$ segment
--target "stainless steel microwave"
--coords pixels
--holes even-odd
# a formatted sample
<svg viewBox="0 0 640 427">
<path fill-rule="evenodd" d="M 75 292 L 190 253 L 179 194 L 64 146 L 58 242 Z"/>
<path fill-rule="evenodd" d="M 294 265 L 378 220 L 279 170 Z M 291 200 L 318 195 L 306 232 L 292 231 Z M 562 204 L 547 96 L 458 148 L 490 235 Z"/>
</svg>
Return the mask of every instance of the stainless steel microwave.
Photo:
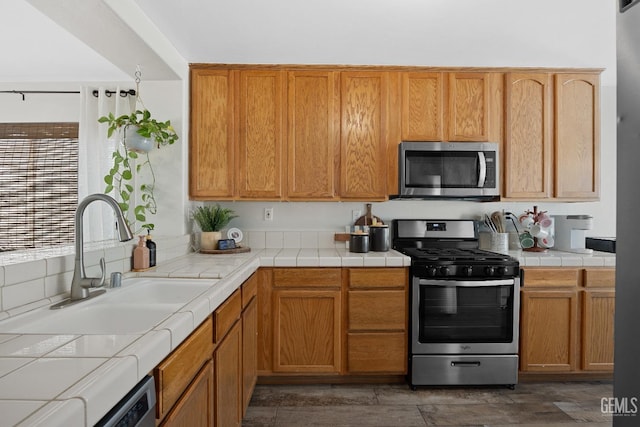
<svg viewBox="0 0 640 427">
<path fill-rule="evenodd" d="M 500 193 L 499 144 L 490 142 L 401 142 L 399 146 L 399 198 L 438 198 L 488 200 L 498 200 Z"/>
</svg>

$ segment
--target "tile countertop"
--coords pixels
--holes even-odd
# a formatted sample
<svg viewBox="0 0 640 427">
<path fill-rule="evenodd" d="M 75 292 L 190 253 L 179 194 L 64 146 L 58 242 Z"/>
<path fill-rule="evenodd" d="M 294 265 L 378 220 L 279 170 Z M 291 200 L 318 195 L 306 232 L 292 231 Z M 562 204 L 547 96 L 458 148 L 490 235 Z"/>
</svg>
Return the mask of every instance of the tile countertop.
<svg viewBox="0 0 640 427">
<path fill-rule="evenodd" d="M 186 338 L 189 334 L 259 267 L 405 267 L 410 265 L 410 258 L 396 252 L 358 254 L 349 252 L 345 249 L 304 249 L 261 249 L 242 254 L 224 255 L 191 254 L 174 259 L 139 275 L 147 277 L 194 278 L 211 281 L 211 287 L 147 333 L 139 335 L 61 335 L 31 334 L 19 335 L 0 332 L 0 411 L 3 425 L 41 426 L 92 426 L 136 384 Z M 539 253 L 514 251 L 509 254 L 518 258 L 522 266 L 615 266 L 615 254 L 595 252 L 591 256 L 554 251 Z"/>
<path fill-rule="evenodd" d="M 343 249 L 262 249 L 242 254 L 220 255 L 191 254 L 171 260 L 149 271 L 137 274 L 147 277 L 196 278 L 211 281 L 210 288 L 146 333 L 138 335 L 93 335 L 21 334 L 3 333 L 0 320 L 0 409 L 2 426 L 93 426 L 105 414 L 132 388 L 174 349 L 260 266 L 291 267 L 402 267 L 410 265 L 410 259 L 397 252 L 355 254 Z"/>
</svg>

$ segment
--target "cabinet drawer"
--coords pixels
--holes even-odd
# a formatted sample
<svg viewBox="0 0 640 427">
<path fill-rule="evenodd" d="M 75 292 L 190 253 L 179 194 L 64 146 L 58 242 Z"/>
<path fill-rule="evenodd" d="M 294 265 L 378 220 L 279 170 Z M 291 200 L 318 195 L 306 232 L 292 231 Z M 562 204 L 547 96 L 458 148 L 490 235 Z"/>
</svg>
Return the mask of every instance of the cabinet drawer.
<svg viewBox="0 0 640 427">
<path fill-rule="evenodd" d="M 525 268 L 524 281 L 524 287 L 576 287 L 579 283 L 581 269 L 565 268 L 548 268 Z"/>
<path fill-rule="evenodd" d="M 257 276 L 255 273 L 247 279 L 244 283 L 241 288 L 242 300 L 242 306 L 243 310 L 246 307 L 253 297 L 257 295 L 257 289 L 258 281 Z"/>
<path fill-rule="evenodd" d="M 406 334 L 402 332 L 387 333 L 348 333 L 348 369 L 349 373 L 393 373 L 406 374 L 407 349 L 406 340 Z"/>
<path fill-rule="evenodd" d="M 407 284 L 407 273 L 405 268 L 376 268 L 372 269 L 349 269 L 349 286 L 352 288 L 402 288 L 404 289 Z"/>
<path fill-rule="evenodd" d="M 212 336 L 213 325 L 210 317 L 197 329 L 169 356 L 155 368 L 154 374 L 157 384 L 157 406 L 156 417 L 161 420 L 169 411 L 180 397 L 186 388 L 207 360 L 211 359 L 213 350 Z"/>
<path fill-rule="evenodd" d="M 604 287 L 611 288 L 615 287 L 615 269 L 609 268 L 597 269 L 585 269 L 584 274 L 584 287 Z"/>
<path fill-rule="evenodd" d="M 274 287 L 300 288 L 319 287 L 341 287 L 341 268 L 288 268 L 284 269 L 273 269 L 273 281 Z"/>
<path fill-rule="evenodd" d="M 219 306 L 213 314 L 215 330 L 214 333 L 214 342 L 219 343 L 224 337 L 227 332 L 240 317 L 242 307 L 241 290 L 236 290 L 223 304 Z"/>
<path fill-rule="evenodd" d="M 366 291 L 348 291 L 348 324 L 349 330 L 405 330 L 406 320 L 407 322 L 406 298 L 404 290 L 379 290 L 373 291 L 370 290 Z"/>
</svg>

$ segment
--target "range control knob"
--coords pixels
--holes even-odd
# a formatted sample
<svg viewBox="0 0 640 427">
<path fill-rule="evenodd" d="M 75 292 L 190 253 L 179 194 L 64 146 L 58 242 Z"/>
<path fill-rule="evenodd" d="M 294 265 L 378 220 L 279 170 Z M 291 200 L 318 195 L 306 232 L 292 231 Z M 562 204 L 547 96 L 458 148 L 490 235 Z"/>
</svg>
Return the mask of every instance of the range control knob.
<svg viewBox="0 0 640 427">
<path fill-rule="evenodd" d="M 472 276 L 473 272 L 473 270 L 472 266 L 464 266 L 462 269 L 462 274 L 466 276 Z"/>
<path fill-rule="evenodd" d="M 485 269 L 485 272 L 487 276 L 494 276 L 495 274 L 495 267 L 491 266 L 487 266 Z"/>
<path fill-rule="evenodd" d="M 440 274 L 443 276 L 449 276 L 451 273 L 451 271 L 449 267 L 444 266 L 440 268 Z"/>
<path fill-rule="evenodd" d="M 507 271 L 507 268 L 503 266 L 499 267 L 497 268 L 498 275 L 502 276 L 506 275 Z"/>
<path fill-rule="evenodd" d="M 437 273 L 437 268 L 432 266 L 428 267 L 427 267 L 426 271 L 428 276 L 431 277 L 435 277 Z"/>
</svg>

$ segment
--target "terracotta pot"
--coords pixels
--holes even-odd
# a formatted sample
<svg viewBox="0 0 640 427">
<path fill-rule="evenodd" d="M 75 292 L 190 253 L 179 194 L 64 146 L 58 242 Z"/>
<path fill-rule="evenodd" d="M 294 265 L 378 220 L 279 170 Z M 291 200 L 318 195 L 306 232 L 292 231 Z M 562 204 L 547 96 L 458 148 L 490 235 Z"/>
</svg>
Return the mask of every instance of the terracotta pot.
<svg viewBox="0 0 640 427">
<path fill-rule="evenodd" d="M 219 231 L 212 232 L 201 232 L 200 239 L 200 250 L 214 250 L 218 248 L 218 242 L 222 237 L 222 233 Z"/>
</svg>

